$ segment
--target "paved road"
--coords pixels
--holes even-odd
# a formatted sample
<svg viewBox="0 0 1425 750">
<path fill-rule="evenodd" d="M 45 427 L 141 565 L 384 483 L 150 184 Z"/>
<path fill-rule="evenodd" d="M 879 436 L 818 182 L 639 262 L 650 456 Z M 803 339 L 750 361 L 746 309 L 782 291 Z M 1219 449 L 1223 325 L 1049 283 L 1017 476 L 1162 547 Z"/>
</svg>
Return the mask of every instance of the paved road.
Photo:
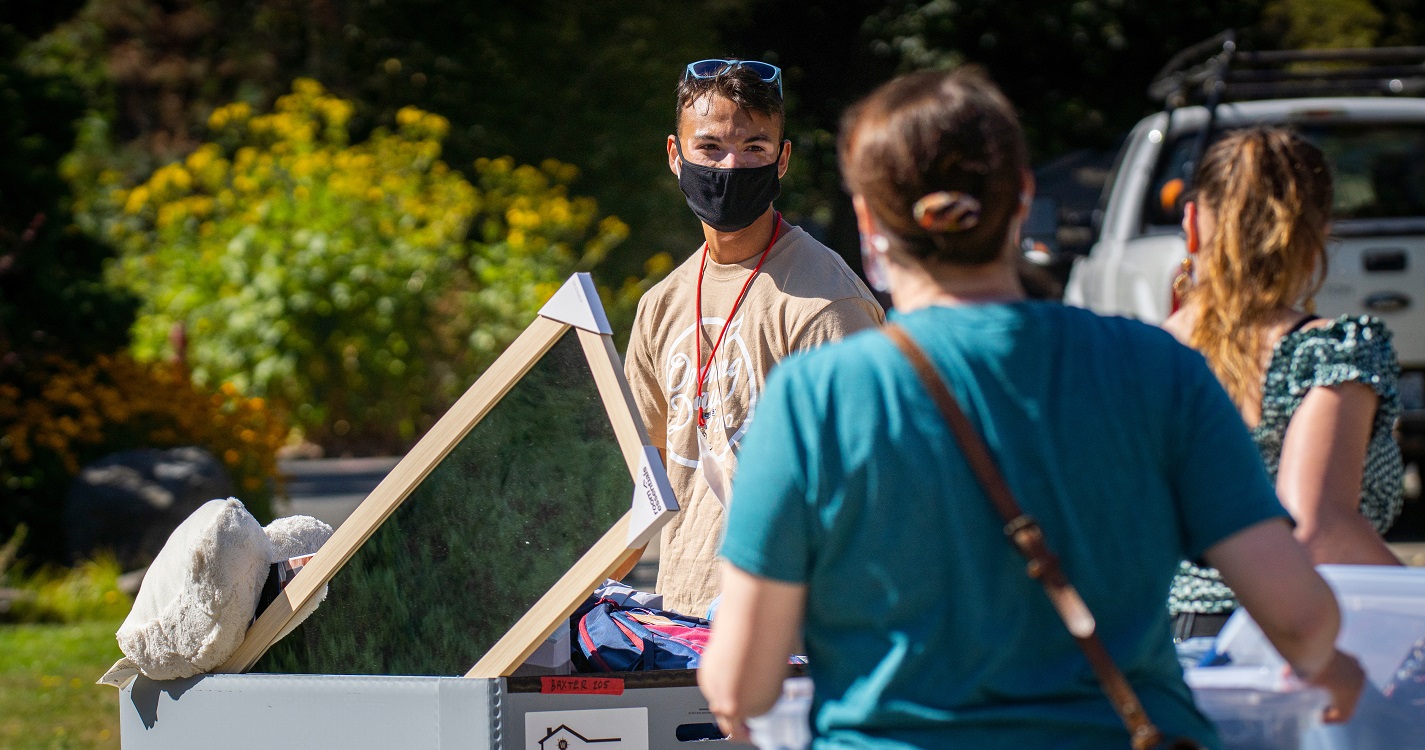
<svg viewBox="0 0 1425 750">
<path fill-rule="evenodd" d="M 292 513 L 313 516 L 335 527 L 339 526 L 399 461 L 399 457 L 376 457 L 372 458 L 355 458 L 286 460 L 279 463 L 279 470 L 288 477 L 287 488 Z"/>
</svg>

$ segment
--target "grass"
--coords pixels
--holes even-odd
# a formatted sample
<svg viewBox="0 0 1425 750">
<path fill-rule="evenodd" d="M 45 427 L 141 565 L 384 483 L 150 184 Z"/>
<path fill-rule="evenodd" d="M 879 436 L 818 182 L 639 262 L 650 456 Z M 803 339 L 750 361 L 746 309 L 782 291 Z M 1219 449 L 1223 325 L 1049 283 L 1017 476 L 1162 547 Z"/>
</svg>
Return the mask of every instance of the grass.
<svg viewBox="0 0 1425 750">
<path fill-rule="evenodd" d="M 41 750 L 83 748 L 120 748 L 117 690 L 95 684 L 96 679 L 121 655 L 114 635 L 132 603 L 129 597 L 118 590 L 119 564 L 107 557 L 65 569 L 45 567 L 30 571 L 15 563 L 15 555 L 26 533 L 22 527 L 11 540 L 0 546 L 0 586 L 17 592 L 0 613 L 0 716 L 0 748 L 7 750 Z"/>
<path fill-rule="evenodd" d="M 0 625 L 0 746 L 9 750 L 44 750 L 78 748 L 119 748 L 117 690 L 93 683 L 121 654 L 113 636 L 122 619 L 63 624 Z"/>
</svg>

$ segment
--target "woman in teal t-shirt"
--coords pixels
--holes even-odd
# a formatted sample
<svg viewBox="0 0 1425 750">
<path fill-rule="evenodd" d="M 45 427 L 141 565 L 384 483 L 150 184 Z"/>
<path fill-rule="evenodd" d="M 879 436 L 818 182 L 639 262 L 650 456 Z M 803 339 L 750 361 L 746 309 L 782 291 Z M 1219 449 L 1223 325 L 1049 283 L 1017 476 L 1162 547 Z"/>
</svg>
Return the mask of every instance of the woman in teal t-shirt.
<svg viewBox="0 0 1425 750">
<path fill-rule="evenodd" d="M 1350 715 L 1364 678 L 1356 661 L 1333 648 L 1340 620 L 1335 600 L 1291 532 L 1240 418 L 1202 358 L 1151 326 L 1025 299 L 1013 264 L 1032 186 L 1022 135 L 1011 106 L 981 73 L 917 73 L 888 83 L 850 112 L 840 145 L 842 164 L 856 209 L 868 279 L 891 294 L 898 322 L 925 350 L 983 436 L 1020 503 L 1037 521 L 1097 620 L 1099 636 L 1163 733 L 1217 746 L 1214 729 L 1195 707 L 1176 662 L 1162 598 L 1181 558 L 1203 556 L 1219 568 L 1298 675 L 1333 692 L 1332 719 Z M 1129 738 L 1079 650 L 1000 529 L 1002 525 L 910 365 L 884 335 L 873 330 L 789 359 L 772 371 L 741 455 L 724 543 L 723 598 L 699 678 L 712 711 L 733 738 L 745 737 L 744 718 L 766 712 L 778 694 L 789 651 L 802 639 L 814 681 L 813 724 L 816 746 L 1071 748 L 1126 746 Z"/>
</svg>

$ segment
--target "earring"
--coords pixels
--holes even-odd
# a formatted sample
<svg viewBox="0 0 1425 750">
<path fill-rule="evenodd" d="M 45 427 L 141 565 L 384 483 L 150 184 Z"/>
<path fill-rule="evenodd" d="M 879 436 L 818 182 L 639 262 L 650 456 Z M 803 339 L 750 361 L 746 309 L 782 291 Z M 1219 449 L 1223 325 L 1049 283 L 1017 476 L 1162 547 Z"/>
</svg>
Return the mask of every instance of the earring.
<svg viewBox="0 0 1425 750">
<path fill-rule="evenodd" d="M 1179 270 L 1172 283 L 1172 290 L 1176 300 L 1181 300 L 1193 286 L 1195 280 L 1193 272 L 1193 257 L 1189 255 L 1182 259 Z"/>
<path fill-rule="evenodd" d="M 886 256 L 889 251 L 889 241 L 885 236 L 878 234 L 865 235 L 861 234 L 861 247 L 863 270 L 868 284 L 877 291 L 884 293 L 890 293 L 889 275 L 886 269 Z"/>
</svg>

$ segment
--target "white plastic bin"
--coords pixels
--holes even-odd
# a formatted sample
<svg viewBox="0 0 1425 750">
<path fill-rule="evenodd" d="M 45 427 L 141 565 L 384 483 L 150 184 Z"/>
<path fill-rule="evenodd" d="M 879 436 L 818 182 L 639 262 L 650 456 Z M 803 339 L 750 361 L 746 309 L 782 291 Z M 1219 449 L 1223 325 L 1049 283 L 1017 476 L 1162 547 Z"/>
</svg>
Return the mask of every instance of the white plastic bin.
<svg viewBox="0 0 1425 750">
<path fill-rule="evenodd" d="M 1339 647 L 1360 657 L 1370 681 L 1354 720 L 1345 726 L 1322 725 L 1319 718 L 1328 700 L 1325 692 L 1304 686 L 1288 674 L 1285 664 L 1244 610 L 1234 615 L 1221 635 L 1234 666 L 1189 668 L 1184 672 L 1200 708 L 1217 725 L 1225 750 L 1402 750 L 1425 749 L 1425 707 L 1402 706 L 1399 700 L 1389 700 L 1381 693 L 1416 643 L 1425 636 L 1425 569 L 1375 566 L 1319 566 L 1319 571 L 1336 592 L 1343 616 Z M 809 743 L 810 678 L 794 678 L 784 683 L 783 696 L 770 713 L 748 721 L 754 743 L 763 750 L 797 750 Z"/>
<path fill-rule="evenodd" d="M 1216 725 L 1225 750 L 1299 750 L 1308 734 L 1320 725 L 1320 716 L 1329 699 L 1324 691 L 1304 686 L 1283 674 L 1281 669 L 1270 667 L 1229 666 L 1191 669 L 1185 674 L 1198 706 Z"/>
<path fill-rule="evenodd" d="M 813 683 L 809 677 L 795 677 L 784 680 L 782 695 L 767 714 L 747 720 L 748 729 L 753 743 L 761 750 L 801 750 L 809 745 L 811 739 L 810 712 L 813 695 Z"/>
<path fill-rule="evenodd" d="M 1411 648 L 1425 636 L 1425 568 L 1372 566 L 1323 565 L 1317 568 L 1336 592 L 1343 616 L 1342 632 L 1338 640 L 1338 647 L 1359 657 L 1371 682 L 1378 688 L 1384 688 Z"/>
<path fill-rule="evenodd" d="M 1314 722 L 1303 731 L 1299 745 L 1302 750 L 1398 750 L 1425 747 L 1425 707 L 1408 704 L 1398 692 L 1392 700 L 1382 694 L 1416 645 L 1425 639 L 1425 569 L 1378 566 L 1328 566 L 1317 567 L 1336 593 L 1342 613 L 1342 628 L 1337 647 L 1360 658 L 1369 682 L 1353 720 L 1345 725 L 1324 725 Z M 1187 669 L 1187 678 L 1201 709 L 1221 728 L 1227 748 L 1232 748 L 1228 728 L 1252 722 L 1254 716 L 1263 716 L 1269 724 L 1275 716 L 1252 704 L 1255 700 L 1285 707 L 1292 701 L 1267 696 L 1299 690 L 1289 678 L 1274 685 L 1266 678 L 1263 684 L 1247 690 L 1261 693 L 1256 696 L 1223 686 L 1231 669 L 1261 669 L 1263 675 L 1281 675 L 1286 669 L 1284 660 L 1278 655 L 1246 612 L 1238 609 L 1219 636 L 1219 650 L 1230 655 L 1233 666 Z M 1278 745 L 1246 745 L 1240 747 L 1278 747 Z"/>
</svg>

